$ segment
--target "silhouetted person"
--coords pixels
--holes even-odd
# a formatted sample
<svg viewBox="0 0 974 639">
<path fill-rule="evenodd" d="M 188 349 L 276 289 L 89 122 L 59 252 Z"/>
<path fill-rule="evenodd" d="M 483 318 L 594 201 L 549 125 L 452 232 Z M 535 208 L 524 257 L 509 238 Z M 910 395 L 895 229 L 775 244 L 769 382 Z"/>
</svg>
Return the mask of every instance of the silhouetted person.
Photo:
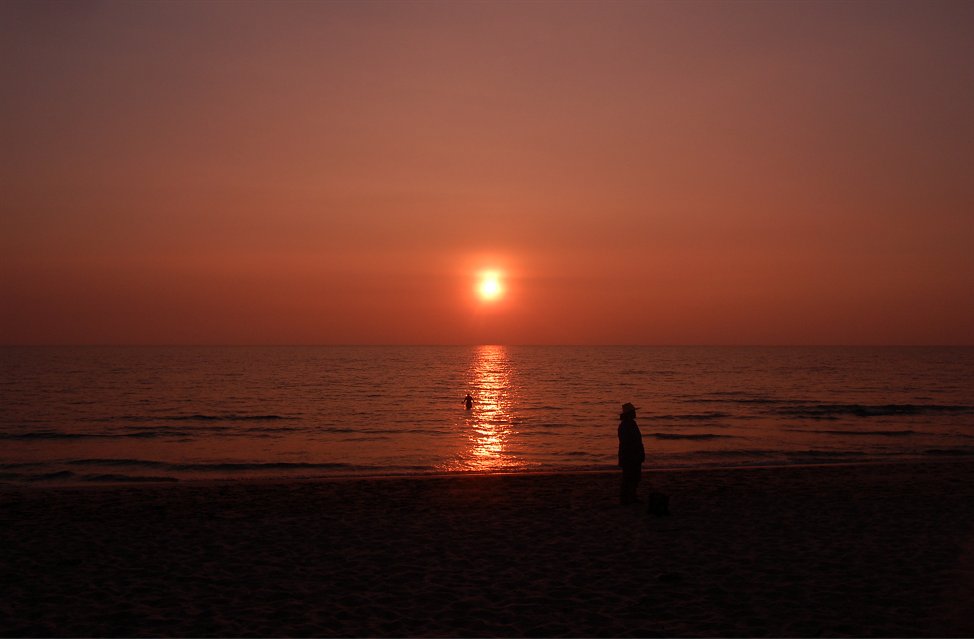
<svg viewBox="0 0 974 639">
<path fill-rule="evenodd" d="M 473 403 L 473 399 L 469 393 L 465 396 L 464 402 L 466 410 L 471 410 L 472 408 Z"/>
<path fill-rule="evenodd" d="M 625 504 L 637 503 L 636 490 L 641 478 L 641 466 L 645 459 L 645 454 L 641 434 L 635 421 L 636 409 L 632 403 L 625 403 L 622 408 L 618 430 L 619 447 L 618 458 L 618 464 L 622 470 L 622 478 L 620 503 Z"/>
</svg>

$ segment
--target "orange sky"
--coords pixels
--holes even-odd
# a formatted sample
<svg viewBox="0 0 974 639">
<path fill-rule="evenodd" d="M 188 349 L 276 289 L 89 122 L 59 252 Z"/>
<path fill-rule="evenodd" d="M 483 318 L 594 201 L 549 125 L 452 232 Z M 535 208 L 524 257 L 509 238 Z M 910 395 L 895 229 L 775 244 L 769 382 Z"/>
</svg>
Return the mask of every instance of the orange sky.
<svg viewBox="0 0 974 639">
<path fill-rule="evenodd" d="M 886 2 L 256 3 L 0 3 L 0 206 L 0 344 L 424 344 L 428 343 L 707 344 L 973 344 L 974 323 L 974 3 Z M 506 295 L 490 306 L 477 300 L 475 273 L 487 267 L 505 271 Z"/>
</svg>

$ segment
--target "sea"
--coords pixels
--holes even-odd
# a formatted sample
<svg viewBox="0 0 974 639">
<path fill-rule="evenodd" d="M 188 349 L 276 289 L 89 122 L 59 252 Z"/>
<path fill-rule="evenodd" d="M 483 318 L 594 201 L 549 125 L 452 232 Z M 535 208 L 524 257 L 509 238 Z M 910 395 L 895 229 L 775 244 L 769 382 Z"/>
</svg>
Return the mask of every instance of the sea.
<svg viewBox="0 0 974 639">
<path fill-rule="evenodd" d="M 0 347 L 0 484 L 33 485 L 416 475 L 609 470 L 616 466 L 618 417 L 623 403 L 634 402 L 647 454 L 646 469 L 825 464 L 974 456 L 974 347 L 758 347 L 481 346 L 176 347 Z M 474 400 L 470 411 L 463 404 L 468 392 Z"/>
</svg>

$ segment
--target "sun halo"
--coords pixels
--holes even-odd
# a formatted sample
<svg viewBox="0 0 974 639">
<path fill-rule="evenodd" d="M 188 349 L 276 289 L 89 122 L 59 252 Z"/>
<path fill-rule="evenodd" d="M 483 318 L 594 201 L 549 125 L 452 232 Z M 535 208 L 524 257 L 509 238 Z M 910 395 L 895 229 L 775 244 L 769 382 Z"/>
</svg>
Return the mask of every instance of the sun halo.
<svg viewBox="0 0 974 639">
<path fill-rule="evenodd" d="M 481 300 L 486 302 L 498 300 L 504 294 L 504 287 L 501 281 L 501 277 L 499 273 L 495 271 L 486 271 L 480 274 L 480 280 L 477 286 L 477 292 Z"/>
</svg>

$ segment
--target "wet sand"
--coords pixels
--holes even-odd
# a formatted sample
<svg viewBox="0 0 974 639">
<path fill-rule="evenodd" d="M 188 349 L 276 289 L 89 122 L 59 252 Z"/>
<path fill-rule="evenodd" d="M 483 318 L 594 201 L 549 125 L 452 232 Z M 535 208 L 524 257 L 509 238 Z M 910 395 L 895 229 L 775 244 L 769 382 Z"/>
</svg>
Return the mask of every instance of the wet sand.
<svg viewBox="0 0 974 639">
<path fill-rule="evenodd" d="M 619 507 L 616 473 L 84 487 L 0 489 L 0 584 L 0 633 L 11 636 L 974 636 L 974 460 L 966 462 L 650 472 L 639 489 L 644 496 L 649 484 L 671 495 L 671 517 L 648 517 L 641 506 Z"/>
</svg>

